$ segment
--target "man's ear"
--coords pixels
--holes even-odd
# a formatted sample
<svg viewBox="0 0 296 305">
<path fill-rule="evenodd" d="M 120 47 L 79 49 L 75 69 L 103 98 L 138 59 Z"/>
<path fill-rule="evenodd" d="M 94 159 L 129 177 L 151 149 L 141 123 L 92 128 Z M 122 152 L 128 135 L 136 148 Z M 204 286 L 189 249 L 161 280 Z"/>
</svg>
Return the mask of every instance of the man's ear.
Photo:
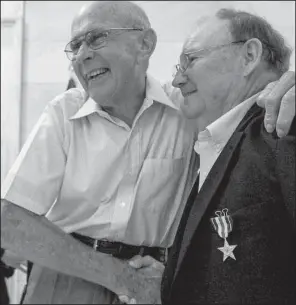
<svg viewBox="0 0 296 305">
<path fill-rule="evenodd" d="M 263 50 L 263 46 L 260 40 L 256 38 L 252 38 L 247 41 L 243 47 L 243 58 L 244 72 L 244 76 L 247 76 L 251 74 L 254 70 L 260 63 L 262 59 Z"/>
<path fill-rule="evenodd" d="M 155 49 L 157 41 L 157 36 L 155 32 L 152 28 L 150 28 L 143 31 L 141 47 L 141 51 L 144 57 L 150 58 L 150 57 L 153 53 Z"/>
</svg>

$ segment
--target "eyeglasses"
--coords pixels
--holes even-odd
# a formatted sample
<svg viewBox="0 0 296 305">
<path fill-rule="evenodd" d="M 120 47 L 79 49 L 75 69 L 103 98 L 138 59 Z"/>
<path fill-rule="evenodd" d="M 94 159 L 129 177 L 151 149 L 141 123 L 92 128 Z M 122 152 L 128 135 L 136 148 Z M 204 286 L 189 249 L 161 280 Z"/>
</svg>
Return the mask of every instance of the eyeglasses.
<svg viewBox="0 0 296 305">
<path fill-rule="evenodd" d="M 245 41 L 238 41 L 229 43 L 207 48 L 201 49 L 194 51 L 185 53 L 181 55 L 182 59 L 183 62 L 174 66 L 173 78 L 179 72 L 183 74 L 187 69 L 192 62 L 204 57 L 213 51 L 227 46 L 231 46 L 231 45 L 244 43 L 248 40 L 243 40 Z"/>
<path fill-rule="evenodd" d="M 114 35 L 119 35 L 123 33 L 122 31 L 143 31 L 143 29 L 131 28 L 110 28 L 110 29 L 103 31 L 96 29 L 88 32 L 80 37 L 73 40 L 69 42 L 66 46 L 64 51 L 70 61 L 74 61 L 82 45 L 83 41 L 85 41 L 88 47 L 93 50 L 97 50 L 105 46 L 110 38 L 111 33 Z"/>
</svg>

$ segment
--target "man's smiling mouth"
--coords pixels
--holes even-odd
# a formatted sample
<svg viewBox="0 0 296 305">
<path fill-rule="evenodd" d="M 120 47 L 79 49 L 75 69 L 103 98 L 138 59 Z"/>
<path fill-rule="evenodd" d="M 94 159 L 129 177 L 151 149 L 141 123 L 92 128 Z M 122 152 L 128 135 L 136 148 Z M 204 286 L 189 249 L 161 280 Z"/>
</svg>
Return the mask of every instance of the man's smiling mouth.
<svg viewBox="0 0 296 305">
<path fill-rule="evenodd" d="M 187 97 L 197 92 L 197 90 L 194 90 L 192 91 L 184 93 L 186 92 L 182 92 L 183 97 Z"/>
<path fill-rule="evenodd" d="M 95 70 L 94 70 L 86 74 L 86 77 L 87 81 L 93 80 L 99 77 L 100 77 L 108 72 L 110 70 L 107 68 L 100 68 Z"/>
</svg>

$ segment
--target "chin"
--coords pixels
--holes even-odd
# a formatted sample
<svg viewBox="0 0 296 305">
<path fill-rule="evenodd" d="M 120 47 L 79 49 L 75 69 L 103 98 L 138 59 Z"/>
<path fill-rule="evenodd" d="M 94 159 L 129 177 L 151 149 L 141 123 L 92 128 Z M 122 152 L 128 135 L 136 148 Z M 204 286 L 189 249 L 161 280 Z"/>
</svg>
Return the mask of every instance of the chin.
<svg viewBox="0 0 296 305">
<path fill-rule="evenodd" d="M 198 116 L 191 112 L 188 112 L 186 115 L 184 112 L 184 116 L 188 119 L 196 119 Z"/>
<path fill-rule="evenodd" d="M 108 90 L 105 91 L 105 92 L 102 90 L 96 90 L 98 89 L 92 90 L 91 89 L 88 91 L 91 98 L 98 103 L 103 106 L 108 106 L 109 104 L 109 102 L 112 98 L 112 92 L 111 92 Z"/>
<path fill-rule="evenodd" d="M 188 104 L 189 103 L 184 102 L 186 103 L 183 102 L 180 106 L 180 110 L 181 108 L 182 113 L 186 118 L 190 119 L 195 118 L 195 113 Z"/>
<path fill-rule="evenodd" d="M 190 119 L 194 118 L 194 114 L 189 110 L 191 109 L 184 107 L 182 104 L 181 109 L 183 116 L 184 116 L 189 119 Z"/>
<path fill-rule="evenodd" d="M 195 119 L 203 115 L 203 114 L 205 110 L 205 105 L 195 97 L 191 96 L 190 97 L 186 97 L 183 102 L 182 104 L 181 102 L 180 108 L 184 116 L 188 118 L 189 119 Z"/>
</svg>

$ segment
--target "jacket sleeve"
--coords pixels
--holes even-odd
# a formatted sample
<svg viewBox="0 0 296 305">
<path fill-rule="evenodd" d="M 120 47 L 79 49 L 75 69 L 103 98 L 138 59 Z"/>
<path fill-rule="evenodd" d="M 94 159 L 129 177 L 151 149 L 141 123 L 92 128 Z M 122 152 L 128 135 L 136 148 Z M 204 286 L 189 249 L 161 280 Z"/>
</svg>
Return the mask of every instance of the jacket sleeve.
<svg viewBox="0 0 296 305">
<path fill-rule="evenodd" d="M 285 205 L 291 221 L 293 227 L 296 228 L 295 223 L 295 186 L 295 170 L 296 140 L 296 122 L 295 117 L 289 134 L 286 136 L 277 140 L 276 147 L 275 155 L 276 161 L 276 173 L 281 189 Z"/>
</svg>

